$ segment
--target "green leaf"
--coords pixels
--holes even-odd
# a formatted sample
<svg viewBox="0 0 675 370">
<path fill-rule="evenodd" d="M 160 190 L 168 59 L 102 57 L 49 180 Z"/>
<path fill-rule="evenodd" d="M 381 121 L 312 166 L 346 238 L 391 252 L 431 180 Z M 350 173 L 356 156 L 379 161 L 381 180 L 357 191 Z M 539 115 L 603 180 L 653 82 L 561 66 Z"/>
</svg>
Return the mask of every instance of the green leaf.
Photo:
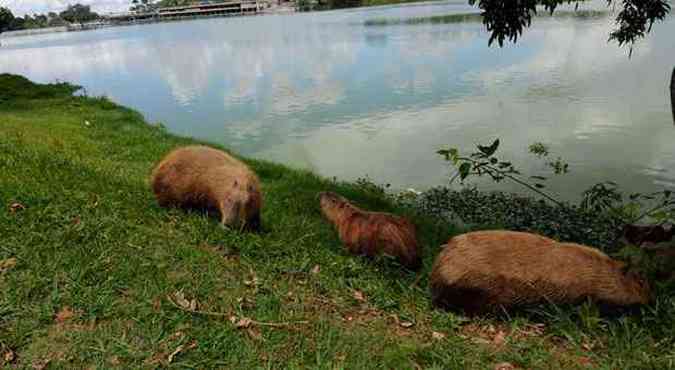
<svg viewBox="0 0 675 370">
<path fill-rule="evenodd" d="M 467 162 L 465 162 L 460 166 L 459 171 L 461 180 L 464 180 L 469 175 L 471 167 L 471 164 Z"/>
<path fill-rule="evenodd" d="M 451 160 L 450 156 L 450 152 L 449 150 L 441 149 L 443 150 L 438 150 L 436 153 L 442 156 L 443 156 L 446 161 L 450 161 Z"/>
<path fill-rule="evenodd" d="M 459 154 L 458 149 L 454 148 L 450 148 L 452 149 L 449 149 L 449 154 L 452 161 L 454 165 L 457 165 L 459 158 Z"/>
<path fill-rule="evenodd" d="M 491 156 L 495 153 L 498 148 L 500 144 L 500 141 L 501 140 L 497 139 L 489 146 L 488 147 L 479 145 L 477 146 L 480 151 L 487 156 Z"/>
</svg>

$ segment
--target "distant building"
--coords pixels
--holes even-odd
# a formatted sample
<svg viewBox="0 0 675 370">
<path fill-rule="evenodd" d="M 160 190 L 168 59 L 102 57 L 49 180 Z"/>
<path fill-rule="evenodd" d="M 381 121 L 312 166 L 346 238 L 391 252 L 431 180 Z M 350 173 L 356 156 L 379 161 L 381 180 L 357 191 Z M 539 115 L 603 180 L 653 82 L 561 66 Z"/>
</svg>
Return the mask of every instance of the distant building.
<svg viewBox="0 0 675 370">
<path fill-rule="evenodd" d="M 222 16 L 233 15 L 254 14 L 262 10 L 264 3 L 260 1 L 253 0 L 249 0 L 222 2 L 211 2 L 207 0 L 201 0 L 199 3 L 190 5 L 160 8 L 145 12 L 131 12 L 107 15 L 106 19 L 112 22 L 146 21 L 169 19 L 209 16 Z"/>
</svg>

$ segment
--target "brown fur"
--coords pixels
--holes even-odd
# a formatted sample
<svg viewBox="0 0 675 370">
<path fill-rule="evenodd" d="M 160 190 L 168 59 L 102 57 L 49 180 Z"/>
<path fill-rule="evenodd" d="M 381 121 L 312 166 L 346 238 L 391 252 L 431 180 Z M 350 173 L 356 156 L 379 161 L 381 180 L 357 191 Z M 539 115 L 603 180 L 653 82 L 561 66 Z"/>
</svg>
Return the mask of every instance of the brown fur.
<svg viewBox="0 0 675 370">
<path fill-rule="evenodd" d="M 464 310 L 468 314 L 473 314 L 507 308 L 547 302 L 557 304 L 578 303 L 587 299 L 612 307 L 631 306 L 648 303 L 650 298 L 649 288 L 646 282 L 633 272 L 627 272 L 625 263 L 612 259 L 597 249 L 570 243 L 559 243 L 543 236 L 527 233 L 497 230 L 472 232 L 452 238 L 438 256 L 431 272 L 430 283 L 434 305 Z"/>
<path fill-rule="evenodd" d="M 325 192 L 320 194 L 321 209 L 324 216 L 336 226 L 340 239 L 352 254 L 363 255 L 373 257 L 382 253 L 395 257 L 405 266 L 412 269 L 417 269 L 420 265 L 419 247 L 416 238 L 416 233 L 414 225 L 404 218 L 388 213 L 372 212 L 364 211 L 353 205 L 346 199 L 334 193 Z"/>
<path fill-rule="evenodd" d="M 152 175 L 152 187 L 160 206 L 169 207 L 193 208 L 219 212 L 223 226 L 233 226 L 257 230 L 260 226 L 260 214 L 262 203 L 259 178 L 245 164 L 224 152 L 204 146 L 189 146 L 176 149 L 168 154 L 155 168 Z"/>
</svg>

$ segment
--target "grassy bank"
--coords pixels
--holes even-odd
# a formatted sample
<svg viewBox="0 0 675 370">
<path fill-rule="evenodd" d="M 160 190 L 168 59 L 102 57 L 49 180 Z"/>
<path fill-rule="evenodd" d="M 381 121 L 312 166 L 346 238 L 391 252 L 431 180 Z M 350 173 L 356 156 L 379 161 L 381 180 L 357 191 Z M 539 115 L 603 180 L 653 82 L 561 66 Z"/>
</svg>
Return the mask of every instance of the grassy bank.
<svg viewBox="0 0 675 370">
<path fill-rule="evenodd" d="M 35 85 L 20 77 L 0 74 L 0 368 L 201 368 L 394 368 L 483 369 L 507 362 L 522 368 L 663 368 L 674 367 L 675 303 L 670 292 L 660 290 L 657 302 L 637 315 L 624 318 L 600 318 L 592 307 L 558 310 L 550 308 L 533 315 L 473 320 L 431 308 L 425 279 L 440 244 L 459 230 L 413 215 L 425 253 L 420 287 L 410 287 L 416 277 L 387 260 L 371 261 L 346 255 L 330 226 L 321 219 L 315 193 L 325 190 L 335 190 L 371 210 L 398 211 L 387 199 L 356 185 L 332 182 L 308 173 L 261 161 L 247 161 L 262 179 L 264 196 L 263 233 L 253 234 L 222 230 L 216 221 L 200 214 L 158 208 L 147 183 L 153 165 L 170 149 L 196 141 L 171 135 L 159 127 L 146 124 L 141 115 L 102 98 L 73 97 L 71 85 Z"/>
</svg>

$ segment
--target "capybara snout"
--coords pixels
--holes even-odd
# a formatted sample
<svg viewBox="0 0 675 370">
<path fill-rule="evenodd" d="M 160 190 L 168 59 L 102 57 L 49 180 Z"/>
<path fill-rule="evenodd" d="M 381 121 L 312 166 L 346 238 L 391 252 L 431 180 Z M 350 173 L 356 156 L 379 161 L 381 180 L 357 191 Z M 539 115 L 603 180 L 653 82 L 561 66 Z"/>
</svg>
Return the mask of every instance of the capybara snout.
<svg viewBox="0 0 675 370">
<path fill-rule="evenodd" d="M 335 193 L 326 191 L 327 192 L 319 192 L 319 198 L 320 204 L 323 215 L 330 221 L 335 222 L 335 221 L 339 214 L 339 210 L 343 209 L 348 202 L 345 198 Z"/>
<path fill-rule="evenodd" d="M 259 179 L 252 170 L 242 162 L 224 152 L 205 146 L 188 146 L 171 151 L 155 168 L 152 175 L 153 189 L 158 201 L 161 206 L 173 206 L 185 208 L 199 208 L 217 210 L 220 214 L 222 225 L 226 226 L 250 230 L 259 230 L 261 226 L 260 213 L 262 206 L 262 198 Z"/>
<path fill-rule="evenodd" d="M 256 179 L 243 178 L 232 182 L 229 191 L 229 196 L 223 200 L 221 208 L 222 224 L 243 228 L 248 230 L 257 231 L 260 229 L 260 218 L 259 214 L 261 205 L 261 200 Z"/>
</svg>

